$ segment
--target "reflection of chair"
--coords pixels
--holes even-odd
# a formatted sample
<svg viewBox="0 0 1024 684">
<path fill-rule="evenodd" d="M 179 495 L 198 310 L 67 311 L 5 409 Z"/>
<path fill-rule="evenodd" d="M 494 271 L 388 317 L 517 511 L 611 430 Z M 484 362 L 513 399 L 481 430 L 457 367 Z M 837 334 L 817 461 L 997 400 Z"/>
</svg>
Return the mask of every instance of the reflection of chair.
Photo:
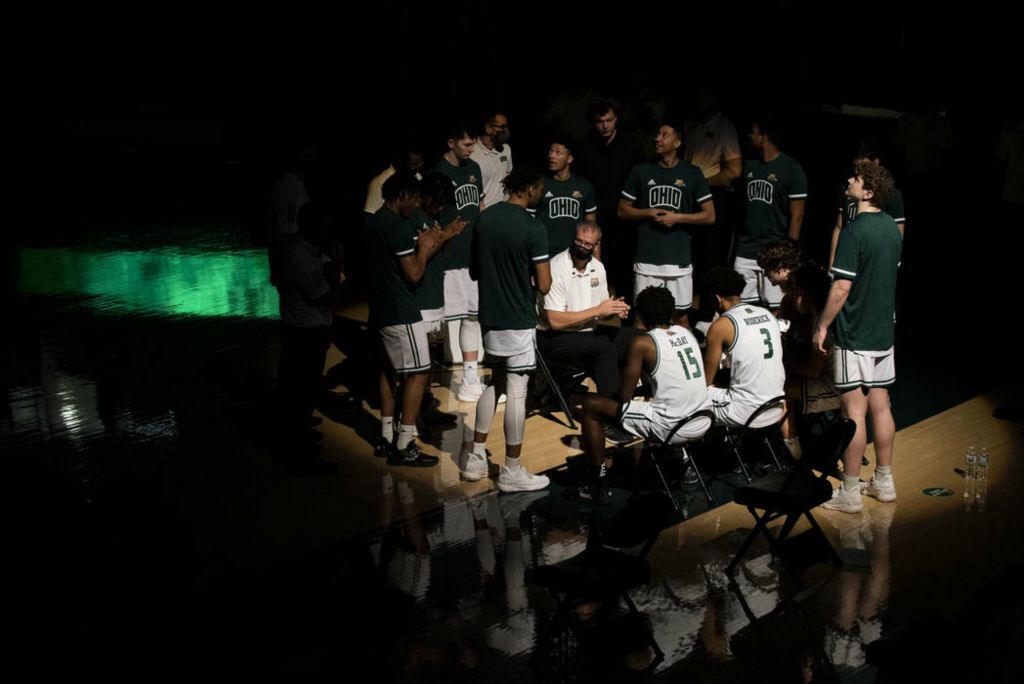
<svg viewBox="0 0 1024 684">
<path fill-rule="evenodd" d="M 600 601 L 604 604 L 602 612 L 608 613 L 622 597 L 629 610 L 628 617 L 642 629 L 645 642 L 652 647 L 659 661 L 663 658 L 663 654 L 627 592 L 647 584 L 650 578 L 650 566 L 646 559 L 660 532 L 672 523 L 676 515 L 671 498 L 659 491 L 633 495 L 622 510 L 601 527 L 592 522 L 586 550 L 557 564 L 539 567 L 536 572 L 536 583 L 549 589 L 558 605 L 554 623 L 569 626 L 583 643 L 585 636 L 576 629 L 574 621 L 569 619 L 569 608 L 582 601 Z M 639 553 L 635 555 L 622 550 L 641 546 Z"/>
<path fill-rule="evenodd" d="M 577 426 L 573 418 L 572 412 L 565 398 L 565 393 L 575 388 L 586 377 L 586 372 L 574 366 L 558 362 L 547 362 L 541 353 L 539 347 L 535 345 L 535 351 L 537 362 L 543 374 L 547 387 L 547 392 L 540 386 L 539 379 L 534 375 L 534 383 L 531 389 L 531 400 L 530 413 L 542 411 L 550 404 L 544 401 L 548 392 L 552 395 L 559 407 L 566 416 L 569 428 L 575 430 Z"/>
<path fill-rule="evenodd" d="M 714 502 L 704 478 L 692 457 L 686 448 L 686 444 L 703 438 L 711 427 L 714 421 L 713 413 L 709 410 L 703 410 L 694 413 L 680 420 L 669 433 L 664 441 L 651 439 L 647 440 L 645 450 L 651 457 L 652 463 L 660 479 L 674 506 L 678 509 L 678 505 L 660 466 L 660 462 L 670 457 L 674 450 L 678 449 L 693 468 L 709 503 L 713 506 Z"/>
<path fill-rule="evenodd" d="M 736 457 L 745 479 L 749 484 L 752 479 L 742 456 L 751 444 L 757 444 L 756 438 L 760 436 L 763 444 L 768 450 L 777 470 L 781 470 L 781 464 L 771 443 L 771 439 L 778 431 L 786 413 L 785 396 L 779 396 L 767 401 L 755 410 L 741 428 L 734 428 L 726 427 L 726 437 Z"/>
<path fill-rule="evenodd" d="M 829 557 L 838 565 L 843 565 L 841 560 L 811 514 L 811 509 L 829 500 L 832 495 L 832 487 L 826 477 L 835 471 L 836 466 L 856 432 L 853 420 L 843 419 L 830 426 L 809 449 L 805 450 L 803 456 L 789 472 L 773 472 L 746 486 L 738 488 L 735 493 L 735 502 L 746 506 L 757 523 L 735 555 L 727 570 L 730 577 L 760 532 L 768 541 L 773 554 L 785 560 L 782 547 L 800 517 L 805 516 L 811 526 L 807 539 L 827 548 Z M 782 517 L 786 518 L 776 537 L 767 528 L 767 524 Z"/>
</svg>

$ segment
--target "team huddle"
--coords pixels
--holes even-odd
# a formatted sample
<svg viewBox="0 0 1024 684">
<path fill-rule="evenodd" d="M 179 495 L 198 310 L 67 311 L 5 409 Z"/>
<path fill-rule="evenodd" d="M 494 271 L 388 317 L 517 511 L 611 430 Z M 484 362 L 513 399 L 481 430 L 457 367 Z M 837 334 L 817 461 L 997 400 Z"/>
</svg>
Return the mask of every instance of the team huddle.
<svg viewBox="0 0 1024 684">
<path fill-rule="evenodd" d="M 495 482 L 501 493 L 547 488 L 547 476 L 530 473 L 521 462 L 530 374 L 537 366 L 537 354 L 578 367 L 593 380 L 596 391 L 569 397 L 581 420 L 586 472 L 569 494 L 580 500 L 600 504 L 610 502 L 604 444 L 608 427 L 638 438 L 664 440 L 683 418 L 709 410 L 716 425 L 742 426 L 767 402 L 784 395 L 789 406 L 781 431 L 793 458 L 801 457 L 794 419 L 799 413 L 839 407 L 858 427 L 844 461 L 843 481 L 826 507 L 859 512 L 862 492 L 887 502 L 896 499 L 891 470 L 894 430 L 887 389 L 894 381 L 894 321 L 896 277 L 902 243 L 903 206 L 891 176 L 871 150 L 862 150 L 841 195 L 828 270 L 803 256 L 799 244 L 809 183 L 799 163 L 781 150 L 776 127 L 766 118 L 753 124 L 749 140 L 760 158 L 742 161 L 734 128 L 715 110 L 695 126 L 666 121 L 657 129 L 654 159 L 644 161 L 633 143 L 616 131 L 617 107 L 612 101 L 599 101 L 591 111 L 594 131 L 584 142 L 556 136 L 548 149 L 548 173 L 512 161 L 504 114 L 488 114 L 481 132 L 461 121 L 447 132 L 447 151 L 431 169 L 396 163 L 371 184 L 367 205 L 367 255 L 373 268 L 368 317 L 379 348 L 382 432 L 375 451 L 395 466 L 430 467 L 438 462 L 417 445 L 416 420 L 438 413 L 428 401 L 434 343 L 450 327 L 455 328 L 464 371 L 456 398 L 476 404 L 473 431 L 460 456 L 461 477 L 472 482 L 489 476 L 487 440 L 498 403 L 504 401 L 505 458 Z M 730 264 L 720 248 L 695 269 L 693 236 L 722 230 L 724 201 L 734 185 L 745 210 Z M 878 463 L 870 483 L 858 480 L 870 413 Z M 678 444 L 702 436 L 706 423 L 674 435 Z M 478 371 L 481 349 L 493 371 L 488 383 Z M 782 410 L 757 416 L 763 425 L 778 423 Z M 577 159 L 587 175 L 574 172 Z"/>
</svg>

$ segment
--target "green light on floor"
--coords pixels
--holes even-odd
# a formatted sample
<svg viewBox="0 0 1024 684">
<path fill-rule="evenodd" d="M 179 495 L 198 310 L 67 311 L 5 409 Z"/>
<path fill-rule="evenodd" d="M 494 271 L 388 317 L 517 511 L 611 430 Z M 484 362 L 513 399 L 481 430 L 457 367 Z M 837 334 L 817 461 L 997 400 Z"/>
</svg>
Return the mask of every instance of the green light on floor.
<svg viewBox="0 0 1024 684">
<path fill-rule="evenodd" d="M 19 253 L 18 291 L 23 294 L 84 295 L 95 297 L 91 304 L 96 310 L 172 316 L 279 318 L 277 290 L 270 285 L 266 253 L 261 250 L 247 250 L 218 253 L 186 251 L 180 248 L 164 248 L 147 251 L 95 251 L 66 248 L 24 248 Z"/>
</svg>

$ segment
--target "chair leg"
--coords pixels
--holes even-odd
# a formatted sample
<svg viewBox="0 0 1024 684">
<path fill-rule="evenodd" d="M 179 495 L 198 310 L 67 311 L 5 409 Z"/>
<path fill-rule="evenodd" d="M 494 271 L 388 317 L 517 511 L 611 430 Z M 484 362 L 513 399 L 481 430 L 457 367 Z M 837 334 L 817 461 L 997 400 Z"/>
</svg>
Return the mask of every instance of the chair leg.
<svg viewBox="0 0 1024 684">
<path fill-rule="evenodd" d="M 550 386 L 550 388 L 555 395 L 558 402 L 567 419 L 569 428 L 575 430 L 577 426 L 573 418 L 572 412 L 559 386 L 546 363 L 538 348 L 535 348 L 536 359 Z"/>
<path fill-rule="evenodd" d="M 727 431 L 726 434 L 733 452 L 737 460 L 742 473 L 748 484 L 752 482 L 752 479 L 749 473 L 741 455 L 741 451 L 739 447 L 736 443 L 731 433 Z"/>
<path fill-rule="evenodd" d="M 652 450 L 650 453 L 652 464 L 661 482 L 664 489 L 672 503 L 675 510 L 679 511 L 680 507 L 665 477 L 655 454 Z"/>
<path fill-rule="evenodd" d="M 708 502 L 712 506 L 716 506 L 715 502 L 701 472 L 694 459 L 690 455 L 684 445 L 681 449 L 687 460 L 694 469 L 699 482 Z"/>
<path fill-rule="evenodd" d="M 778 472 L 782 472 L 782 467 L 780 461 L 777 456 L 771 444 L 771 439 L 767 436 L 763 439 L 774 464 Z"/>
</svg>

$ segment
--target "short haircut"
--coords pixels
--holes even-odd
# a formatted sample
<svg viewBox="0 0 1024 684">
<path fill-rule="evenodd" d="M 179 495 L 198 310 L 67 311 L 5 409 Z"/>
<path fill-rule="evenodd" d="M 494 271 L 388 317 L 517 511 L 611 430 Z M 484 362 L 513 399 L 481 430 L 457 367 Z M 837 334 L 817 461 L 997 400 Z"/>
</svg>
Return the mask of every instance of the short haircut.
<svg viewBox="0 0 1024 684">
<path fill-rule="evenodd" d="M 404 169 L 400 169 L 386 180 L 382 188 L 382 197 L 385 202 L 395 200 L 408 195 L 419 195 L 421 191 L 420 182 L 415 173 L 410 172 Z"/>
<path fill-rule="evenodd" d="M 768 272 L 783 269 L 793 270 L 799 266 L 802 260 L 802 249 L 799 242 L 790 238 L 769 245 L 761 249 L 757 256 L 757 264 L 763 271 Z"/>
<path fill-rule="evenodd" d="M 574 237 L 581 230 L 593 231 L 597 233 L 598 237 L 598 241 L 600 242 L 603 232 L 599 225 L 596 222 L 583 220 L 583 221 L 578 222 L 575 230 Z"/>
<path fill-rule="evenodd" d="M 887 202 L 892 193 L 894 186 L 894 181 L 891 173 L 883 166 L 869 162 L 858 164 L 855 168 L 855 173 L 863 182 L 864 189 L 872 191 L 873 195 L 869 202 L 873 206 L 879 209 L 884 209 Z"/>
<path fill-rule="evenodd" d="M 617 118 L 621 115 L 622 107 L 618 101 L 610 98 L 601 97 L 592 102 L 587 110 L 589 121 L 593 122 L 605 114 L 610 111 L 614 113 Z"/>
<path fill-rule="evenodd" d="M 753 122 L 758 125 L 762 135 L 766 137 L 777 147 L 781 148 L 785 142 L 786 138 L 784 124 L 778 115 L 766 112 L 755 117 Z"/>
<path fill-rule="evenodd" d="M 813 302 L 815 309 L 819 312 L 824 310 L 831 284 L 831 280 L 823 267 L 815 262 L 805 262 L 790 275 L 790 291 L 800 290 Z"/>
<path fill-rule="evenodd" d="M 430 171 L 425 174 L 420 184 L 420 194 L 422 199 L 433 201 L 442 206 L 449 206 L 454 204 L 454 188 L 451 179 L 438 172 Z"/>
<path fill-rule="evenodd" d="M 494 120 L 498 115 L 506 115 L 505 110 L 500 108 L 495 108 L 493 109 L 485 110 L 481 121 L 482 124 L 487 124 Z"/>
<path fill-rule="evenodd" d="M 706 277 L 706 289 L 712 296 L 716 295 L 728 298 L 738 297 L 742 295 L 745 285 L 744 277 L 732 268 L 727 266 L 720 266 L 714 268 L 709 271 Z"/>
<path fill-rule="evenodd" d="M 476 139 L 479 137 L 479 132 L 476 126 L 472 123 L 466 120 L 459 120 L 450 123 L 447 129 L 446 140 L 452 140 L 459 141 L 465 138 Z"/>
<path fill-rule="evenodd" d="M 635 302 L 636 314 L 647 327 L 667 326 L 671 324 L 675 309 L 675 301 L 671 292 L 665 287 L 648 286 L 638 294 Z"/>
<path fill-rule="evenodd" d="M 556 144 L 561 145 L 566 148 L 569 154 L 573 156 L 573 151 L 576 146 L 576 140 L 569 134 L 563 131 L 558 131 L 550 136 L 549 148 Z"/>
<path fill-rule="evenodd" d="M 539 169 L 530 165 L 516 165 L 513 169 L 502 181 L 502 186 L 505 192 L 509 195 L 525 192 L 531 187 L 535 185 L 543 179 L 543 175 Z"/>
<path fill-rule="evenodd" d="M 683 141 L 685 136 L 685 124 L 683 120 L 671 117 L 667 117 L 661 121 L 660 125 L 669 127 L 673 130 L 680 141 Z"/>
</svg>

